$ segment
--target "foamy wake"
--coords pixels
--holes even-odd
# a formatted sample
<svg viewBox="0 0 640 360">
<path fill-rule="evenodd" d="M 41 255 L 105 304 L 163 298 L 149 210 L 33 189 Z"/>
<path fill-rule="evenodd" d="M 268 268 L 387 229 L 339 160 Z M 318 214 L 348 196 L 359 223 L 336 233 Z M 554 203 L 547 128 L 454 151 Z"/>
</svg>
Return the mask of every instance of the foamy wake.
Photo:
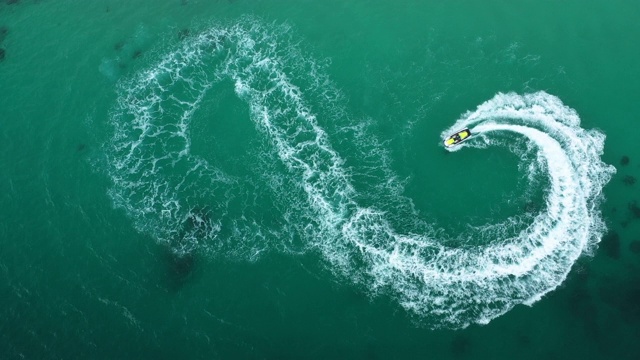
<svg viewBox="0 0 640 360">
<path fill-rule="evenodd" d="M 349 122 L 340 106 L 340 96 L 315 62 L 303 56 L 288 38 L 286 27 L 268 26 L 247 18 L 232 26 L 214 26 L 187 41 L 181 48 L 164 56 L 161 61 L 127 81 L 120 82 L 118 104 L 110 118 L 116 132 L 107 145 L 108 169 L 114 185 L 109 192 L 116 206 L 126 209 L 138 229 L 181 252 L 208 250 L 254 258 L 269 247 L 273 238 L 302 238 L 304 251 L 320 251 L 336 273 L 375 293 L 383 292 L 398 299 L 401 305 L 434 327 L 464 327 L 471 323 L 486 323 L 519 304 L 532 304 L 563 282 L 577 257 L 594 249 L 605 229 L 599 211 L 601 191 L 615 170 L 600 160 L 605 136 L 600 132 L 582 130 L 576 112 L 562 104 L 558 98 L 543 92 L 525 95 L 499 94 L 462 118 L 442 136 L 467 126 L 477 136 L 460 147 L 496 144 L 495 134 L 513 133 L 515 137 L 524 137 L 538 154 L 529 170 L 544 169 L 550 185 L 544 209 L 519 233 L 485 242 L 473 239 L 501 232 L 481 228 L 467 235 L 469 242 L 489 244 L 456 248 L 445 246 L 440 232 L 431 229 L 428 219 L 408 233 L 398 233 L 398 222 L 380 207 L 363 205 L 345 161 L 332 145 L 329 132 L 321 125 L 318 116 Z M 271 143 L 273 154 L 287 169 L 286 179 L 274 180 L 272 188 L 291 211 L 285 212 L 280 229 L 267 228 L 245 216 L 231 217 L 225 196 L 237 181 L 190 151 L 190 120 L 210 88 L 222 80 L 232 80 L 236 94 L 249 105 L 252 121 Z M 211 201 L 206 208 L 194 209 L 194 196 Z M 390 189 L 393 205 L 407 203 Z M 321 105 L 310 105 L 308 95 Z M 369 143 L 372 151 L 383 150 Z M 389 183 L 397 182 L 389 172 Z"/>
</svg>

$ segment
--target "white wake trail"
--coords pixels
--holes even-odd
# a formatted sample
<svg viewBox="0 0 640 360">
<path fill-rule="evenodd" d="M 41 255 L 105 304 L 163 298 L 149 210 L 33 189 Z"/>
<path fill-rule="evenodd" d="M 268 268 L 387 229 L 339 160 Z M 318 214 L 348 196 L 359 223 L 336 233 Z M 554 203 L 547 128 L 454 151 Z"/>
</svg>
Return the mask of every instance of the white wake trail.
<svg viewBox="0 0 640 360">
<path fill-rule="evenodd" d="M 442 137 L 467 126 L 475 136 L 458 148 L 502 146 L 505 140 L 497 141 L 495 135 L 524 138 L 538 154 L 530 169 L 543 169 L 550 185 L 545 197 L 546 205 L 520 233 L 502 236 L 481 228 L 465 236 L 467 244 L 486 244 L 452 248 L 439 230 L 431 230 L 434 222 L 414 214 L 415 223 L 426 223 L 412 232 L 400 233 L 396 217 L 382 210 L 390 204 L 364 205 L 344 156 L 362 157 L 362 154 L 340 154 L 332 145 L 335 135 L 321 126 L 319 119 L 352 122 L 340 109 L 340 96 L 318 66 L 287 39 L 290 29 L 266 25 L 249 18 L 230 26 L 215 26 L 190 39 L 180 48 L 167 54 L 156 65 L 119 85 L 118 103 L 110 118 L 115 134 L 105 146 L 108 172 L 113 184 L 110 194 L 116 207 L 125 209 L 140 231 L 151 234 L 156 240 L 185 253 L 201 249 L 254 259 L 273 242 L 285 238 L 300 238 L 304 244 L 303 251 L 319 251 L 334 272 L 373 293 L 386 293 L 433 327 L 464 327 L 472 323 L 486 323 L 519 304 L 532 304 L 562 283 L 579 255 L 593 251 L 605 229 L 599 210 L 602 189 L 615 170 L 601 161 L 604 139 L 603 133 L 581 129 L 579 116 L 554 96 L 542 92 L 524 95 L 500 94 L 460 118 Z M 209 90 L 221 81 L 231 81 L 237 96 L 248 104 L 251 120 L 272 148 L 271 156 L 285 166 L 285 174 L 272 174 L 277 201 L 285 210 L 282 229 L 266 228 L 248 212 L 230 210 L 230 190 L 244 191 L 224 170 L 191 153 L 190 121 Z M 389 167 L 381 160 L 392 195 L 384 193 L 391 205 L 400 207 L 407 203 L 395 189 L 402 187 Z M 369 153 L 385 153 L 380 143 L 362 143 Z"/>
</svg>

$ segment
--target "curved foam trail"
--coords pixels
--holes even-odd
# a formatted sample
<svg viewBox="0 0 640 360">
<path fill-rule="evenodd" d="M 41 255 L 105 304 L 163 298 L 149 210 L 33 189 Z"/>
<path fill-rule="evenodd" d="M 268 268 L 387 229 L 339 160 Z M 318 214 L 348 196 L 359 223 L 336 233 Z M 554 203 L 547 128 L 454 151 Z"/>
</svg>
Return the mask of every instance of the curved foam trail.
<svg viewBox="0 0 640 360">
<path fill-rule="evenodd" d="M 443 137 L 462 127 L 471 127 L 475 137 L 459 147 L 500 145 L 493 134 L 519 134 L 538 150 L 537 168 L 544 168 L 550 181 L 546 209 L 516 235 L 485 239 L 496 234 L 482 228 L 467 235 L 467 243 L 490 244 L 455 248 L 446 246 L 439 232 L 426 225 L 404 234 L 397 232 L 398 222 L 377 207 L 360 205 L 358 192 L 342 157 L 332 146 L 329 133 L 320 125 L 319 116 L 351 121 L 338 110 L 339 95 L 314 61 L 303 56 L 287 39 L 288 28 L 267 26 L 248 18 L 231 26 L 212 26 L 131 80 L 120 83 L 118 105 L 110 118 L 116 132 L 106 147 L 109 173 L 114 184 L 110 192 L 115 205 L 126 210 L 140 231 L 150 233 L 158 242 L 172 244 L 184 253 L 204 248 L 231 256 L 238 253 L 249 258 L 269 247 L 270 233 L 276 238 L 302 237 L 306 249 L 320 252 L 336 273 L 374 293 L 382 292 L 396 298 L 403 307 L 425 319 L 430 327 L 463 327 L 473 323 L 486 323 L 518 304 L 531 304 L 563 282 L 577 257 L 594 249 L 605 228 L 598 210 L 602 189 L 615 169 L 599 161 L 605 137 L 600 132 L 581 130 L 578 115 L 555 97 L 542 92 L 528 95 L 500 94 L 462 117 Z M 266 136 L 277 159 L 286 167 L 291 188 L 277 195 L 286 208 L 295 209 L 284 215 L 284 228 L 274 231 L 243 215 L 231 217 L 225 191 L 237 182 L 221 169 L 190 153 L 189 122 L 210 88 L 224 79 L 232 80 L 236 94 L 247 102 L 255 127 Z M 211 201 L 207 212 L 193 210 L 194 201 Z M 225 233 L 240 234 L 241 240 L 229 241 L 223 234 L 229 225 L 233 228 Z M 399 194 L 390 203 L 401 208 L 404 201 Z M 390 184 L 396 181 L 390 169 L 385 170 Z M 326 104 L 312 106 L 307 97 Z"/>
</svg>

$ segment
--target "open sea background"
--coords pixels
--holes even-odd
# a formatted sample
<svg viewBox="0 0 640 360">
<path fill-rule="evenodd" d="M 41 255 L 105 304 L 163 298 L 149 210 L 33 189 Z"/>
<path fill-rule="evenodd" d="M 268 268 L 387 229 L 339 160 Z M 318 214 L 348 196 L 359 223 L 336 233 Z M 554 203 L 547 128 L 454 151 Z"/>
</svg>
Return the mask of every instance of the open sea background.
<svg viewBox="0 0 640 360">
<path fill-rule="evenodd" d="M 640 1 L 480 1 L 136 0 L 0 0 L 0 359 L 347 359 L 640 359 L 640 156 L 637 103 L 640 95 Z M 479 313 L 434 315 L 429 304 L 411 303 L 439 286 L 400 276 L 388 278 L 333 230 L 350 222 L 336 217 L 369 207 L 381 210 L 395 230 L 411 234 L 424 232 L 454 248 L 497 242 L 502 230 L 473 236 L 482 225 L 518 218 L 529 224 L 537 213 L 544 214 L 549 181 L 539 172 L 534 182 L 525 169 L 535 161 L 513 134 L 514 148 L 502 145 L 449 153 L 442 149 L 440 134 L 464 114 L 502 93 L 524 94 L 545 91 L 577 111 L 583 129 L 597 129 L 606 135 L 602 160 L 618 170 L 604 188 L 605 202 L 596 202 L 608 229 L 598 246 L 582 251 L 563 283 L 531 306 L 519 305 L 485 325 Z M 286 142 L 277 140 L 279 128 L 311 141 L 308 158 L 288 163 Z M 288 125 L 261 123 L 260 111 L 298 120 Z M 440 308 L 483 308 L 454 296 Z M 278 91 L 291 84 L 298 88 L 286 97 L 277 97 Z M 247 68 L 253 57 L 279 57 Z M 297 166 L 322 169 L 308 177 Z M 376 250 L 385 244 L 359 244 Z M 144 132 L 155 120 L 163 125 Z"/>
</svg>

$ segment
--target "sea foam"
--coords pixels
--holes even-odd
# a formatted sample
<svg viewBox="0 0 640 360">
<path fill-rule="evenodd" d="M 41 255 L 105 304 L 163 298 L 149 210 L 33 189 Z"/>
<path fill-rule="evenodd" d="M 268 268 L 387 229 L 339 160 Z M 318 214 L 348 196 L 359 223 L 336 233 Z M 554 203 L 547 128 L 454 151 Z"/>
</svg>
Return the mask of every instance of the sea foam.
<svg viewBox="0 0 640 360">
<path fill-rule="evenodd" d="M 442 137 L 468 126 L 475 137 L 456 148 L 506 146 L 495 138 L 499 134 L 525 139 L 535 153 L 527 170 L 532 178 L 540 171 L 549 181 L 545 207 L 517 232 L 501 232 L 502 224 L 478 228 L 462 237 L 480 246 L 447 247 L 447 236 L 428 219 L 421 219 L 402 196 L 402 185 L 386 163 L 383 144 L 372 139 L 362 144 L 361 160 L 372 153 L 380 154 L 375 165 L 370 157 L 364 161 L 384 177 L 379 198 L 387 204 L 364 203 L 352 179 L 363 169 L 351 169 L 332 143 L 340 140 L 322 124 L 328 119 L 345 122 L 338 129 L 364 131 L 346 114 L 340 93 L 323 72 L 321 63 L 305 56 L 290 38 L 290 29 L 246 18 L 234 24 L 211 26 L 133 77 L 118 84 L 118 102 L 111 114 L 114 135 L 105 145 L 108 172 L 113 184 L 109 192 L 115 206 L 125 210 L 138 230 L 149 234 L 178 253 L 199 252 L 255 260 L 265 251 L 316 252 L 322 255 L 332 272 L 373 294 L 382 293 L 397 299 L 399 304 L 432 327 L 462 328 L 472 323 L 485 324 L 519 304 L 532 304 L 561 284 L 579 255 L 592 252 L 606 228 L 599 213 L 602 188 L 616 170 L 600 160 L 605 136 L 600 132 L 581 129 L 578 114 L 554 96 L 543 92 L 523 95 L 501 93 L 461 117 Z M 229 80 L 237 96 L 248 104 L 251 119 L 270 147 L 265 157 L 284 165 L 285 173 L 272 171 L 277 165 L 264 165 L 264 176 L 278 199 L 281 216 L 278 226 L 267 225 L 241 210 L 239 215 L 230 208 L 234 191 L 241 191 L 240 180 L 191 152 L 190 122 L 212 85 Z M 409 232 L 398 230 L 399 220 L 384 209 L 390 204 L 413 216 Z M 522 224 L 521 218 L 504 221 Z M 491 241 L 475 241 L 489 236 Z"/>
</svg>

